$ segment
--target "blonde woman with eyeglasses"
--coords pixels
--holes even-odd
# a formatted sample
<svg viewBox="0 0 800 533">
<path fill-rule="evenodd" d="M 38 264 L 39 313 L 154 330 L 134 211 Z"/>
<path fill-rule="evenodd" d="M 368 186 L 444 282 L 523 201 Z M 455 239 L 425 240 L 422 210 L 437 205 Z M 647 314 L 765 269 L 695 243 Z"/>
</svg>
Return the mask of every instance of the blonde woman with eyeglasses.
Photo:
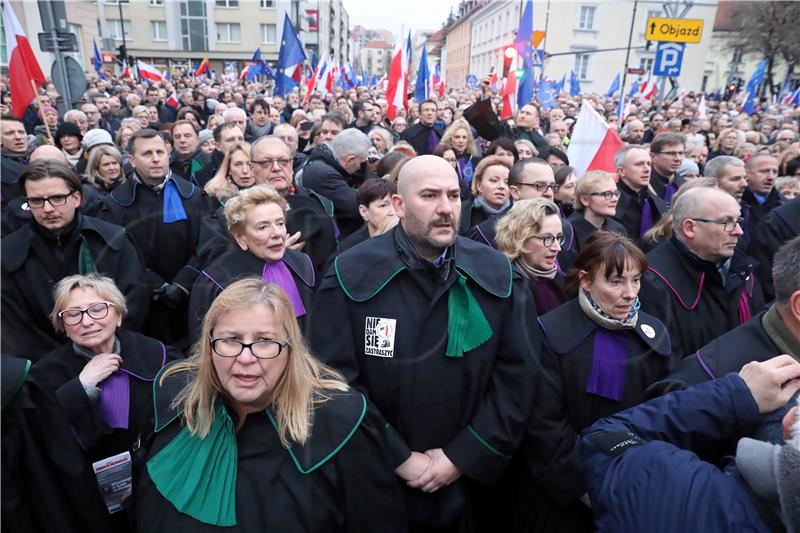
<svg viewBox="0 0 800 533">
<path fill-rule="evenodd" d="M 235 282 L 219 294 L 204 317 L 200 339 L 188 360 L 171 365 L 158 376 L 155 388 L 155 431 L 136 499 L 138 531 L 203 532 L 225 527 L 232 531 L 348 532 L 352 531 L 405 532 L 404 502 L 385 452 L 384 428 L 376 423 L 363 395 L 349 388 L 340 374 L 317 360 L 307 349 L 291 302 L 281 288 L 255 277 Z"/>
</svg>

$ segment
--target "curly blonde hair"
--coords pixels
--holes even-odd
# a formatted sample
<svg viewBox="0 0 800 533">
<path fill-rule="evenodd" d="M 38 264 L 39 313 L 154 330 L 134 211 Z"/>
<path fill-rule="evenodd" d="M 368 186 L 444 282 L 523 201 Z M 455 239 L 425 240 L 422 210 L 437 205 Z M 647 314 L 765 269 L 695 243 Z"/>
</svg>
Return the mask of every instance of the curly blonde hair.
<svg viewBox="0 0 800 533">
<path fill-rule="evenodd" d="M 206 184 L 204 189 L 207 194 L 214 197 L 223 202 L 238 193 L 239 189 L 230 177 L 230 168 L 233 156 L 236 152 L 242 151 L 250 161 L 250 144 L 243 142 L 238 142 L 229 147 L 226 153 L 217 173 Z"/>
<path fill-rule="evenodd" d="M 247 212 L 251 209 L 262 204 L 273 203 L 278 205 L 284 213 L 288 211 L 289 206 L 285 199 L 270 185 L 260 184 L 241 191 L 229 199 L 225 204 L 225 213 L 228 230 L 233 234 L 242 234 L 246 221 Z"/>
<path fill-rule="evenodd" d="M 462 129 L 466 130 L 468 139 L 468 143 L 465 152 L 474 155 L 477 153 L 477 148 L 475 140 L 472 134 L 471 128 L 468 122 L 463 117 L 455 120 L 448 126 L 439 142 L 453 146 L 451 139 L 456 132 Z"/>
<path fill-rule="evenodd" d="M 559 208 L 553 201 L 543 198 L 535 198 L 516 201 L 507 214 L 500 218 L 496 225 L 496 235 L 495 240 L 498 250 L 512 261 L 519 257 L 525 241 L 539 233 L 546 217 L 552 215 L 559 215 Z"/>
</svg>

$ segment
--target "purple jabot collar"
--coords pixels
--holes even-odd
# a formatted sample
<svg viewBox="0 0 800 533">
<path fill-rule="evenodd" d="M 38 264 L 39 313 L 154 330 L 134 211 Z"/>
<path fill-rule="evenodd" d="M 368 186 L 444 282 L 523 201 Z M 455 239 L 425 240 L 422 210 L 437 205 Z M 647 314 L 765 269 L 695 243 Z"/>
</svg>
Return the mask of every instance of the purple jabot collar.
<svg viewBox="0 0 800 533">
<path fill-rule="evenodd" d="M 594 394 L 617 401 L 622 399 L 624 390 L 627 358 L 627 334 L 623 331 L 609 330 L 601 327 L 596 329 L 594 343 L 594 349 L 591 369 L 585 391 Z"/>
<path fill-rule="evenodd" d="M 298 290 L 296 283 L 284 261 L 283 260 L 274 262 L 266 262 L 263 268 L 262 277 L 265 284 L 275 284 L 283 289 L 292 305 L 296 318 L 306 314 L 306 310 Z"/>
</svg>

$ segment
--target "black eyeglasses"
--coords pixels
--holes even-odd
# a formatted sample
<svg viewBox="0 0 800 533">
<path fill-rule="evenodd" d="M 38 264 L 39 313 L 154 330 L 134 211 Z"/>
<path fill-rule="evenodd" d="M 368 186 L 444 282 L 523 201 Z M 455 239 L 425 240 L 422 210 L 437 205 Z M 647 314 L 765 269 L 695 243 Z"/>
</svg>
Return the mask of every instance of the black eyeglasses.
<svg viewBox="0 0 800 533">
<path fill-rule="evenodd" d="M 613 198 L 619 198 L 620 194 L 619 190 L 610 191 L 596 192 L 589 193 L 590 196 L 595 196 L 602 197 L 604 200 L 609 201 Z"/>
<path fill-rule="evenodd" d="M 50 203 L 51 206 L 56 207 L 62 206 L 66 204 L 68 198 L 73 195 L 75 191 L 73 191 L 67 194 L 59 194 L 46 197 L 27 197 L 26 199 L 29 207 L 38 209 L 43 207 L 46 202 Z"/>
<path fill-rule="evenodd" d="M 664 155 L 671 157 L 683 157 L 686 153 L 682 151 L 664 151 L 662 152 L 657 152 L 657 154 Z"/>
<path fill-rule="evenodd" d="M 90 318 L 97 320 L 104 318 L 109 314 L 109 307 L 114 306 L 114 304 L 110 302 L 96 302 L 91 304 L 85 309 L 72 308 L 59 312 L 57 316 L 60 318 L 65 325 L 76 325 L 82 322 L 84 314 L 88 314 Z"/>
<path fill-rule="evenodd" d="M 539 182 L 533 183 L 528 183 L 522 182 L 516 185 L 519 186 L 529 186 L 533 188 L 538 192 L 543 192 L 549 189 L 556 193 L 559 189 L 559 185 L 552 183 Z"/>
<path fill-rule="evenodd" d="M 253 160 L 250 164 L 256 165 L 262 168 L 267 168 L 271 167 L 276 163 L 281 167 L 286 167 L 292 163 L 292 159 L 286 159 L 282 158 L 280 159 L 268 159 L 257 161 Z"/>
<path fill-rule="evenodd" d="M 251 352 L 256 358 L 263 359 L 269 359 L 276 358 L 289 343 L 284 342 L 282 343 L 274 340 L 264 339 L 249 343 L 245 343 L 236 339 L 228 338 L 212 338 L 210 342 L 213 351 L 218 355 L 224 357 L 237 357 L 243 352 L 245 348 L 249 348 Z"/>
<path fill-rule="evenodd" d="M 565 242 L 565 236 L 562 234 L 560 234 L 555 236 L 551 235 L 539 236 L 531 236 L 536 239 L 541 240 L 545 248 L 551 248 L 556 241 L 561 247 Z"/>
<path fill-rule="evenodd" d="M 721 220 L 698 218 L 694 218 L 690 219 L 698 222 L 711 223 L 723 225 L 723 230 L 729 233 L 733 232 L 738 224 L 742 228 L 745 222 L 744 218 L 740 217 L 736 219 Z"/>
</svg>

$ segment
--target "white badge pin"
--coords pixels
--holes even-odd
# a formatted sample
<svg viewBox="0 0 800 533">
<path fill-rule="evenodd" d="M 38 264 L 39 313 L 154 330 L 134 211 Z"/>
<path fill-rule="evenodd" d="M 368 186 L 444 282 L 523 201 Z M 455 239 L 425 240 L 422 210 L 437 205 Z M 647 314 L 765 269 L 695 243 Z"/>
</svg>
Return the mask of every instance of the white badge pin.
<svg viewBox="0 0 800 533">
<path fill-rule="evenodd" d="M 645 324 L 640 325 L 642 331 L 648 338 L 653 339 L 655 336 L 655 331 L 653 327 L 649 325 Z"/>
</svg>

